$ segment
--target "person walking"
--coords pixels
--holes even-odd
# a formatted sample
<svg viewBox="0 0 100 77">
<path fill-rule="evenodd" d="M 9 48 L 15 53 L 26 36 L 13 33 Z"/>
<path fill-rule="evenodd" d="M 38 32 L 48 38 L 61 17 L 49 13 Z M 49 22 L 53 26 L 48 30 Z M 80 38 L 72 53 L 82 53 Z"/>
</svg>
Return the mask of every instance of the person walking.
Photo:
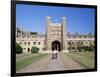
<svg viewBox="0 0 100 77">
<path fill-rule="evenodd" d="M 52 53 L 52 59 L 56 58 L 55 57 L 55 50 L 53 50 Z"/>
<path fill-rule="evenodd" d="M 57 59 L 58 52 L 59 51 L 55 50 L 55 59 Z"/>
<path fill-rule="evenodd" d="M 55 50 L 53 51 L 52 52 L 52 59 L 57 59 L 57 56 L 58 52 L 59 51 Z"/>
</svg>

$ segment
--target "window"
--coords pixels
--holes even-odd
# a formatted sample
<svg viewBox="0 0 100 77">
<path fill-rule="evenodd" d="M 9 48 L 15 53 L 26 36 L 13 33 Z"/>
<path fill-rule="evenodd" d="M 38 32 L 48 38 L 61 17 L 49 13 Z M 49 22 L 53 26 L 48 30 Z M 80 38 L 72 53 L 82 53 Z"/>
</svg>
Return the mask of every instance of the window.
<svg viewBox="0 0 100 77">
<path fill-rule="evenodd" d="M 42 51 L 44 51 L 44 48 L 42 48 Z"/>
<path fill-rule="evenodd" d="M 74 44 L 73 40 L 71 43 L 72 44 Z"/>
<path fill-rule="evenodd" d="M 40 45 L 40 42 L 38 42 L 38 45 Z"/>
<path fill-rule="evenodd" d="M 45 48 L 44 49 L 45 51 Z"/>
<path fill-rule="evenodd" d="M 24 42 L 24 45 L 26 45 L 26 42 Z"/>
<path fill-rule="evenodd" d="M 28 45 L 30 45 L 30 42 L 28 42 Z"/>
<path fill-rule="evenodd" d="M 23 49 L 26 50 L 26 48 Z"/>
<path fill-rule="evenodd" d="M 34 45 L 36 45 L 36 42 L 33 42 Z"/>
<path fill-rule="evenodd" d="M 71 42 L 68 42 L 69 46 Z"/>
</svg>

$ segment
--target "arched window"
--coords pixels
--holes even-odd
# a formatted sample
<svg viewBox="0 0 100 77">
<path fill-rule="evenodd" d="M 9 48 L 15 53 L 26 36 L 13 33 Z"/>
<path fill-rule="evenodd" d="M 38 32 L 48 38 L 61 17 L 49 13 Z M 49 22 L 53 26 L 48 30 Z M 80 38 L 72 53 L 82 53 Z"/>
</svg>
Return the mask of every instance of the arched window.
<svg viewBox="0 0 100 77">
<path fill-rule="evenodd" d="M 23 49 L 26 50 L 26 48 Z"/>
<path fill-rule="evenodd" d="M 68 45 L 72 44 L 70 43 L 72 42 L 68 42 Z"/>
<path fill-rule="evenodd" d="M 30 45 L 30 42 L 28 42 L 28 45 Z"/>
<path fill-rule="evenodd" d="M 24 42 L 24 45 L 26 45 L 26 42 Z"/>
<path fill-rule="evenodd" d="M 33 45 L 36 45 L 36 42 L 33 42 Z"/>
<path fill-rule="evenodd" d="M 40 42 L 38 42 L 38 45 L 40 45 Z"/>
</svg>

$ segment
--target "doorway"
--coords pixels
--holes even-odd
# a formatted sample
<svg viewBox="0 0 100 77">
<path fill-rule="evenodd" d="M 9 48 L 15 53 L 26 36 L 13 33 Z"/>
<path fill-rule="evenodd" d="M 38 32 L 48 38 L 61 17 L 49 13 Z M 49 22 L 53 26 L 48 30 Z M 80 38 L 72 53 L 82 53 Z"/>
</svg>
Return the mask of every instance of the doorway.
<svg viewBox="0 0 100 77">
<path fill-rule="evenodd" d="M 52 44 L 52 51 L 57 50 L 57 51 L 61 51 L 61 49 L 60 42 L 58 41 L 53 41 Z"/>
</svg>

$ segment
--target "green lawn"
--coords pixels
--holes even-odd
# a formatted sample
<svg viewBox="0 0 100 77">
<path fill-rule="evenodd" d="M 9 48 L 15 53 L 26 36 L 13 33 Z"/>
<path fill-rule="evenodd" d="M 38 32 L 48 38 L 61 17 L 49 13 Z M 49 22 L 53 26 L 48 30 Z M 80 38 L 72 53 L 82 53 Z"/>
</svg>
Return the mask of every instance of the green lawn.
<svg viewBox="0 0 100 77">
<path fill-rule="evenodd" d="M 37 60 L 38 61 L 43 58 L 47 56 L 47 54 L 35 53 L 33 54 L 26 54 L 28 55 L 22 54 L 23 55 L 19 54 L 21 55 L 16 55 L 16 71 L 34 62 L 34 64 Z"/>
<path fill-rule="evenodd" d="M 94 52 L 70 52 L 66 54 L 68 56 L 77 62 L 83 65 L 84 67 L 89 68 L 94 68 L 95 64 L 94 66 L 95 62 Z"/>
</svg>

